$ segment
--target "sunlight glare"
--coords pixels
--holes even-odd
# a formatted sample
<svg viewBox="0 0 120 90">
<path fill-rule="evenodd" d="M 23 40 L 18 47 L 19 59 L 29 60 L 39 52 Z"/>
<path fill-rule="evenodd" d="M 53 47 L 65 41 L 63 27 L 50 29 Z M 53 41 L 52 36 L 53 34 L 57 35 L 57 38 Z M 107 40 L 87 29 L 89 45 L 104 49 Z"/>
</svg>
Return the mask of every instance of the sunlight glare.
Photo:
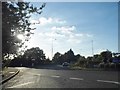
<svg viewBox="0 0 120 90">
<path fill-rule="evenodd" d="M 18 34 L 17 37 L 17 38 L 22 40 L 24 37 L 22 34 Z"/>
</svg>

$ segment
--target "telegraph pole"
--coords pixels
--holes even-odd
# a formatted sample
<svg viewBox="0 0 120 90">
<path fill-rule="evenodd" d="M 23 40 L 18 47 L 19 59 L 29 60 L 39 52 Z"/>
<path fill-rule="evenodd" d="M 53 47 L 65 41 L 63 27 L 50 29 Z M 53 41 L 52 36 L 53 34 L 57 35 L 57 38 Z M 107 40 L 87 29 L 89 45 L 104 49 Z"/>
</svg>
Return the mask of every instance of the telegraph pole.
<svg viewBox="0 0 120 90">
<path fill-rule="evenodd" d="M 51 61 L 53 57 L 53 38 L 52 40 L 52 47 L 51 51 L 52 49 L 51 54 L 52 52 L 51 57 Z"/>
<path fill-rule="evenodd" d="M 52 38 L 52 44 L 51 55 L 51 60 L 53 57 L 53 46 L 54 48 L 53 44 L 53 40 L 57 40 Z"/>
<path fill-rule="evenodd" d="M 93 39 L 92 41 L 92 57 L 94 55 L 94 51 L 93 44 Z"/>
</svg>

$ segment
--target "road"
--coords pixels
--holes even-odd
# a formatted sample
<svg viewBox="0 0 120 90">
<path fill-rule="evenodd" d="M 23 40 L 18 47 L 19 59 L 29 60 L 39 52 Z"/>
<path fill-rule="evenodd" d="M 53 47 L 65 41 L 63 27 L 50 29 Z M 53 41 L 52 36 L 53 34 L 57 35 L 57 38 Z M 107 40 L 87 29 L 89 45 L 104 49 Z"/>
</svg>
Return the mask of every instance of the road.
<svg viewBox="0 0 120 90">
<path fill-rule="evenodd" d="M 19 69 L 20 69 L 20 73 L 16 76 L 7 82 L 3 84 L 3 88 L 118 88 L 118 84 L 119 86 L 120 84 L 118 81 L 118 72 L 114 71 L 94 71 L 76 70 L 69 70 L 68 68 L 60 66 L 56 66 L 57 65 L 53 66 L 48 66 L 36 68 L 31 68 L 19 67 L 15 67 Z"/>
</svg>

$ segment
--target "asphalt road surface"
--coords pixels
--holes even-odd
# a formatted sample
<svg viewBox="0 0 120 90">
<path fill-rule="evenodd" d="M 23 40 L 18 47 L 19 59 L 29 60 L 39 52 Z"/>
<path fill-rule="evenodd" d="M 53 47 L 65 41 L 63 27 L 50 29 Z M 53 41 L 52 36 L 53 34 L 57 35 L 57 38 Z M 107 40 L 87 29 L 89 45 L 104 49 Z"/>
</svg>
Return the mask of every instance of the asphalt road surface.
<svg viewBox="0 0 120 90">
<path fill-rule="evenodd" d="M 13 78 L 7 82 L 3 84 L 3 88 L 118 88 L 118 87 L 120 84 L 120 82 L 118 82 L 118 72 L 114 71 L 94 71 L 76 70 L 70 70 L 66 67 L 58 66 L 53 65 L 55 66 L 46 66 L 37 68 L 33 68 L 17 67 L 16 68 L 20 69 L 20 73 Z"/>
</svg>

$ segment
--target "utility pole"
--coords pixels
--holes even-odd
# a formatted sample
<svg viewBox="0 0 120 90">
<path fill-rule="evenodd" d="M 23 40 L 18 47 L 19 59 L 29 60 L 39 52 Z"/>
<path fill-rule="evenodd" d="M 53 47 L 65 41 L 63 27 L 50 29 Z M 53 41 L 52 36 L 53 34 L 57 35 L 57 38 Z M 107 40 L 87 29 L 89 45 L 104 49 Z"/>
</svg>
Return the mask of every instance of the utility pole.
<svg viewBox="0 0 120 90">
<path fill-rule="evenodd" d="M 92 41 L 92 57 L 94 55 L 94 51 L 93 44 L 93 39 Z"/>
<path fill-rule="evenodd" d="M 52 38 L 52 47 L 51 51 L 52 55 L 51 53 L 51 60 L 53 57 L 53 46 L 54 48 L 53 44 L 53 40 L 57 40 Z"/>
<path fill-rule="evenodd" d="M 51 61 L 53 57 L 53 38 L 52 40 L 52 47 L 51 51 L 52 49 L 51 54 L 52 52 L 51 57 Z"/>
</svg>

